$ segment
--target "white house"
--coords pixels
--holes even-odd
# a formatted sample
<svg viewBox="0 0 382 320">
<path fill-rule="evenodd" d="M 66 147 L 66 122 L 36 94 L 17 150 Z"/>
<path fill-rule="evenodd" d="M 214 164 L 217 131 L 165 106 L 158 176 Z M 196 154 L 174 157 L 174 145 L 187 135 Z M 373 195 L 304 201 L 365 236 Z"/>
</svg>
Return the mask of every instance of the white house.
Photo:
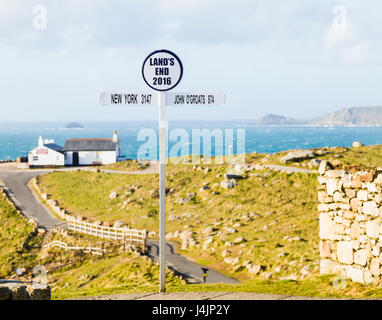
<svg viewBox="0 0 382 320">
<path fill-rule="evenodd" d="M 54 140 L 47 140 L 43 141 L 41 135 L 38 140 L 38 146 L 32 150 L 28 154 L 28 161 L 29 167 L 37 167 L 60 166 L 65 166 L 65 155 L 62 147 L 54 143 Z"/>
<path fill-rule="evenodd" d="M 29 152 L 28 161 L 30 167 L 59 166 L 97 165 L 115 163 L 121 155 L 120 140 L 117 135 L 116 130 L 114 133 L 113 138 L 101 139 L 70 139 L 66 140 L 65 147 L 61 147 L 55 144 L 53 140 L 43 142 L 42 138 L 40 136 L 38 147 Z"/>
<path fill-rule="evenodd" d="M 116 130 L 114 133 L 113 138 L 107 139 L 68 139 L 65 144 L 64 151 L 66 156 L 65 161 L 65 165 L 94 165 L 115 163 L 120 155 L 121 153 L 120 144 L 120 140 L 117 136 Z"/>
</svg>

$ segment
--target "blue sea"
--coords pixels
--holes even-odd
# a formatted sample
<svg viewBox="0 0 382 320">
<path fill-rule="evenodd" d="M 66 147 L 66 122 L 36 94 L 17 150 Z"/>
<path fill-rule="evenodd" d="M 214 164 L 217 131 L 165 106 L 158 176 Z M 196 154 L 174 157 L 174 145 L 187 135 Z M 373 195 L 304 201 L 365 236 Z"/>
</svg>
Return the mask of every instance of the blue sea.
<svg viewBox="0 0 382 320">
<path fill-rule="evenodd" d="M 353 141 L 359 141 L 366 145 L 382 144 L 382 127 L 263 127 L 251 126 L 247 121 L 217 121 L 191 122 L 169 121 L 169 132 L 178 128 L 184 129 L 191 136 L 192 129 L 233 129 L 234 137 L 237 129 L 245 129 L 245 152 L 250 153 L 255 151 L 260 152 L 272 153 L 292 149 L 304 149 L 331 146 L 351 146 Z M 20 156 L 26 156 L 30 150 L 37 146 L 37 140 L 40 135 L 45 139 L 54 139 L 57 144 L 64 146 L 66 138 L 111 138 L 115 128 L 121 141 L 123 154 L 128 158 L 133 159 L 137 158 L 137 151 L 144 142 L 137 140 L 138 132 L 143 129 L 152 129 L 157 133 L 158 125 L 156 121 L 148 122 L 109 122 L 105 123 L 97 122 L 81 123 L 85 129 L 65 129 L 66 123 L 0 123 L 0 160 L 13 160 Z M 177 142 L 169 141 L 169 149 Z M 212 156 L 214 153 L 214 141 L 212 147 Z M 191 149 L 191 141 L 187 146 Z M 234 154 L 237 151 L 234 145 Z"/>
</svg>

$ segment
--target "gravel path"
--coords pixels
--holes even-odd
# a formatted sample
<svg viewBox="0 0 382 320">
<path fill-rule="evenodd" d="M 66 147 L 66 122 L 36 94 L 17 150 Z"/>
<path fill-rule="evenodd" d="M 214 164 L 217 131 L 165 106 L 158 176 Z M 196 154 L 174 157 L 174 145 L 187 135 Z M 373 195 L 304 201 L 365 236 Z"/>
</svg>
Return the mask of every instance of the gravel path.
<svg viewBox="0 0 382 320">
<path fill-rule="evenodd" d="M 300 168 L 292 167 L 277 165 L 264 165 L 264 167 L 265 167 L 272 170 L 285 172 L 290 173 L 297 173 L 301 172 L 306 173 L 317 173 L 317 171 L 305 169 Z"/>
</svg>

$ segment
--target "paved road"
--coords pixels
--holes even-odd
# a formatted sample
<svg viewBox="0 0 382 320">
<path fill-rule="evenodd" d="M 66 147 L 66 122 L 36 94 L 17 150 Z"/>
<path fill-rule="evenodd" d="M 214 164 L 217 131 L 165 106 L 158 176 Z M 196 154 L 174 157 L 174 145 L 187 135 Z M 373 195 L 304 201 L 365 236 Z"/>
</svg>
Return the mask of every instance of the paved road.
<svg viewBox="0 0 382 320">
<path fill-rule="evenodd" d="M 23 213 L 27 218 L 32 218 L 38 222 L 40 227 L 49 229 L 61 222 L 42 205 L 34 196 L 27 186 L 29 180 L 38 175 L 45 174 L 53 170 L 8 170 L 0 170 L 0 187 L 3 181 L 8 191 L 9 195 Z M 170 269 L 181 275 L 186 279 L 196 283 L 202 283 L 203 279 L 202 266 L 180 255 L 175 254 L 173 247 L 170 243 L 167 243 L 166 250 L 167 255 L 166 260 Z M 235 284 L 239 282 L 214 270 L 208 270 L 207 283 L 222 283 Z M 158 259 L 159 255 L 159 246 L 157 241 L 148 240 L 148 244 L 149 256 L 153 259 Z"/>
<path fill-rule="evenodd" d="M 23 171 L 17 172 L 0 172 L 0 178 L 4 183 L 10 196 L 17 206 L 26 217 L 31 218 L 38 222 L 40 226 L 48 229 L 60 222 L 56 217 L 45 209 L 34 196 L 26 185 L 28 181 L 39 174 L 46 173 L 46 170 L 42 172 L 40 171 L 31 171 L 27 172 Z"/>
<path fill-rule="evenodd" d="M 297 173 L 301 172 L 306 173 L 317 173 L 317 171 L 305 169 L 300 168 L 292 167 L 277 165 L 265 165 L 263 166 L 272 170 L 285 172 L 290 173 Z"/>
<path fill-rule="evenodd" d="M 167 242 L 166 245 L 166 260 L 169 268 L 177 273 L 181 274 L 184 279 L 189 280 L 189 279 L 194 283 L 203 283 L 203 273 L 202 269 L 203 266 L 192 261 L 183 256 L 174 253 L 173 246 Z M 239 284 L 240 282 L 234 279 L 224 275 L 214 270 L 208 269 L 206 283 L 218 283 L 235 284 Z M 149 256 L 155 260 L 157 260 L 159 256 L 159 246 L 158 241 L 149 240 L 147 244 L 148 246 L 148 252 Z"/>
</svg>

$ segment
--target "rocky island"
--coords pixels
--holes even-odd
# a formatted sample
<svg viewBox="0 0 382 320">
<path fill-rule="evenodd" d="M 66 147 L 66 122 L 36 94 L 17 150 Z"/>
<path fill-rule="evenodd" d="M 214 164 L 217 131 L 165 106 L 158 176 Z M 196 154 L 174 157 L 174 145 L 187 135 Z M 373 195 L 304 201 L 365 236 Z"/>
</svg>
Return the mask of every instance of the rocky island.
<svg viewBox="0 0 382 320">
<path fill-rule="evenodd" d="M 83 129 L 84 127 L 83 125 L 78 123 L 79 122 L 72 122 L 68 124 L 65 127 L 65 128 L 70 129 Z"/>
</svg>

